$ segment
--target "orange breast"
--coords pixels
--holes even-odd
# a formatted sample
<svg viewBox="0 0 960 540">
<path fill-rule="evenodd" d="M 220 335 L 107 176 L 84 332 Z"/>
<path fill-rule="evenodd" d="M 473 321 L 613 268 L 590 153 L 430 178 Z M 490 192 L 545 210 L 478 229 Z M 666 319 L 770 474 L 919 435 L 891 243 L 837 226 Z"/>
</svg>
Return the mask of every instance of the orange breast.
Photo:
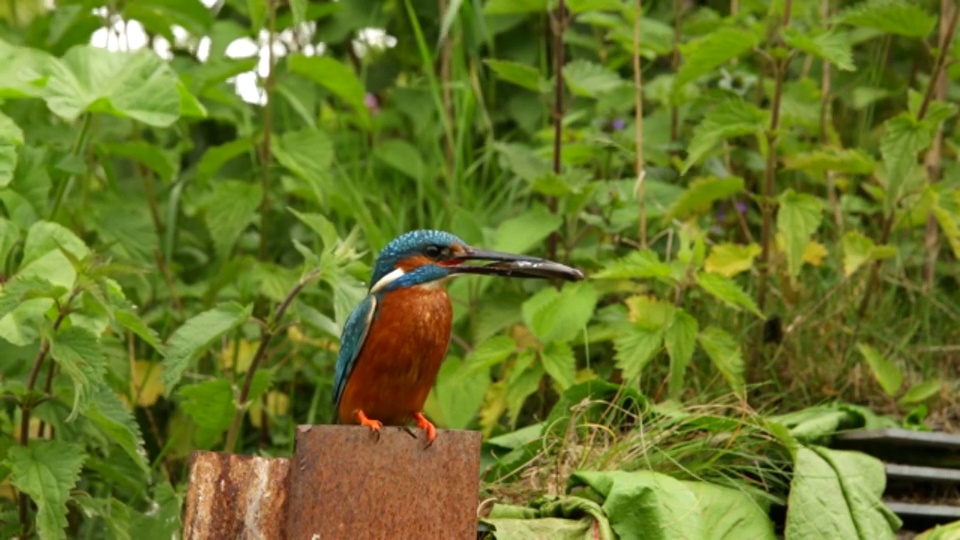
<svg viewBox="0 0 960 540">
<path fill-rule="evenodd" d="M 378 316 L 372 321 L 368 334 L 344 389 L 338 410 L 339 422 L 345 424 L 358 423 L 356 412 L 361 409 L 369 418 L 379 420 L 386 425 L 401 425 L 409 422 L 413 414 L 421 411 L 447 351 L 452 327 L 452 309 L 449 297 L 443 288 L 418 286 L 385 293 L 380 300 Z"/>
</svg>

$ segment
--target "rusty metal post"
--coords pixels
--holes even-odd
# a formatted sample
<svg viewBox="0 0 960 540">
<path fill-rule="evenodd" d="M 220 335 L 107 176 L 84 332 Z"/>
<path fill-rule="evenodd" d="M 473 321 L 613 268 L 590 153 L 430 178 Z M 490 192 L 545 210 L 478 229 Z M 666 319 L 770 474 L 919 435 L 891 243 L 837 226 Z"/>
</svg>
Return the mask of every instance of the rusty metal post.
<svg viewBox="0 0 960 540">
<path fill-rule="evenodd" d="M 186 497 L 183 519 L 183 536 L 185 540 L 216 539 L 222 538 L 260 540 L 281 540 L 287 538 L 285 529 L 288 504 L 288 483 L 290 464 L 289 459 L 233 455 L 213 452 L 195 451 L 191 457 L 189 484 Z"/>
<path fill-rule="evenodd" d="M 378 441 L 368 429 L 357 426 L 298 426 L 295 452 L 291 464 L 287 537 L 292 540 L 331 539 L 360 540 L 378 538 L 405 539 L 475 539 L 476 533 L 481 436 L 479 432 L 439 430 L 434 444 L 426 448 L 423 432 L 415 429 L 416 439 L 400 428 L 384 427 Z"/>
</svg>

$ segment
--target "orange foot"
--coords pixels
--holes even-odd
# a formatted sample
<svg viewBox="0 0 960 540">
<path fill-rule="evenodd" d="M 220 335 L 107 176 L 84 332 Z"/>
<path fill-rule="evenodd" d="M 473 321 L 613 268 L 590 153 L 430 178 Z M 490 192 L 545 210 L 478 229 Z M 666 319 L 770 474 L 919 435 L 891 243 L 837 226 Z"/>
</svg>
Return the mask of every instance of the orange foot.
<svg viewBox="0 0 960 540">
<path fill-rule="evenodd" d="M 365 413 L 360 409 L 357 413 L 357 418 L 359 419 L 360 425 L 370 428 L 372 432 L 376 434 L 378 440 L 379 440 L 380 430 L 383 425 L 381 421 L 373 419 L 368 418 Z"/>
<path fill-rule="evenodd" d="M 426 432 L 428 442 L 431 443 L 435 440 L 436 436 L 436 429 L 434 425 L 429 420 L 424 417 L 422 413 L 418 412 L 413 415 L 418 427 L 422 429 Z"/>
</svg>

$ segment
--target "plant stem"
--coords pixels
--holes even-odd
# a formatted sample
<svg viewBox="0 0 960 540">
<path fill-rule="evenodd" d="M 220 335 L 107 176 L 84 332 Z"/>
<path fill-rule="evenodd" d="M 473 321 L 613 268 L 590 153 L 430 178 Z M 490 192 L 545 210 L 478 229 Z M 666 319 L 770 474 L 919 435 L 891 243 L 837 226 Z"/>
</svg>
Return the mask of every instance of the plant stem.
<svg viewBox="0 0 960 540">
<path fill-rule="evenodd" d="M 86 142 L 89 134 L 92 115 L 89 113 L 84 113 L 81 123 L 81 127 L 77 134 L 71 149 L 71 154 L 78 157 L 86 146 Z M 57 215 L 65 195 L 75 178 L 75 175 L 71 175 L 58 185 L 54 198 L 54 202 L 49 213 L 49 220 L 55 221 Z"/>
<path fill-rule="evenodd" d="M 260 152 L 262 195 L 260 209 L 260 228 L 259 258 L 262 263 L 267 260 L 268 219 L 270 178 L 272 155 L 271 149 L 274 102 L 273 96 L 275 87 L 275 68 L 274 41 L 276 34 L 276 9 L 275 0 L 267 0 L 268 34 L 267 48 L 268 70 L 264 84 L 265 101 L 263 111 L 263 139 Z"/>
<path fill-rule="evenodd" d="M 563 36 L 566 24 L 566 5 L 565 0 L 558 0 L 557 7 L 551 15 L 551 24 L 553 32 L 553 50 L 555 83 L 552 116 L 554 127 L 553 155 L 552 166 L 554 174 L 560 176 L 562 167 L 562 148 L 564 104 L 564 94 L 563 67 L 565 62 L 564 53 Z M 555 231 L 548 239 L 548 252 L 551 259 L 556 259 L 558 236 Z M 558 203 L 555 197 L 548 197 L 547 201 L 549 210 L 553 213 L 557 212 Z"/>
<path fill-rule="evenodd" d="M 674 24 L 673 49 L 671 55 L 671 71 L 675 74 L 679 68 L 681 57 L 679 47 L 682 37 L 682 16 L 684 4 L 683 0 L 673 0 Z M 670 105 L 670 141 L 673 142 L 677 141 L 679 137 L 679 114 L 678 107 L 672 103 Z"/>
<path fill-rule="evenodd" d="M 635 164 L 636 182 L 634 191 L 638 202 L 639 210 L 639 238 L 641 247 L 647 249 L 647 226 L 645 196 L 645 164 L 643 144 L 643 91 L 640 55 L 641 33 L 642 0 L 636 0 L 634 20 L 633 51 L 633 61 L 635 100 L 635 131 L 636 153 Z"/>
<path fill-rule="evenodd" d="M 40 370 L 50 350 L 50 338 L 42 340 L 28 378 L 25 394 L 29 394 L 35 388 Z M 21 421 L 19 441 L 21 446 L 27 446 L 29 442 L 29 427 L 32 410 L 34 405 L 32 396 L 28 396 L 27 400 L 21 403 Z M 56 332 L 62 324 L 70 309 L 71 304 L 81 291 L 79 287 L 75 287 L 64 303 L 59 305 L 58 314 L 51 329 Z M 29 498 L 25 493 L 19 493 L 19 518 L 24 538 L 27 538 L 28 526 L 28 515 Z"/>
<path fill-rule="evenodd" d="M 228 432 L 224 450 L 229 453 L 233 452 L 246 409 L 249 394 L 256 371 L 266 354 L 267 348 L 279 329 L 282 318 L 296 296 L 301 292 L 303 288 L 320 275 L 320 270 L 314 270 L 302 277 L 286 296 L 266 325 L 261 336 L 260 342 L 245 376 L 244 381 L 237 400 L 238 405 Z"/>
</svg>

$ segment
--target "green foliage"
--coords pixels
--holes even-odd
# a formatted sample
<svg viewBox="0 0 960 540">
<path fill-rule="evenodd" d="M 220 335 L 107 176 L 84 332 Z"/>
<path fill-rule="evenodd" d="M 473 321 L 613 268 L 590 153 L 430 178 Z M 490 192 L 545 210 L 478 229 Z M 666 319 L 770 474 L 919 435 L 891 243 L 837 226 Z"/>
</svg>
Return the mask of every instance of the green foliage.
<svg viewBox="0 0 960 540">
<path fill-rule="evenodd" d="M 455 306 L 454 337 L 425 411 L 440 427 L 482 430 L 489 446 L 487 489 L 517 474 L 559 499 L 523 509 L 572 532 L 634 535 L 634 508 L 678 535 L 722 537 L 738 519 L 759 537 L 769 534 L 765 505 L 788 500 L 801 508 L 787 518 L 790 535 L 817 536 L 822 526 L 886 536 L 894 524 L 876 501 L 876 463 L 822 449 L 834 430 L 885 423 L 856 405 L 804 407 L 834 400 L 888 405 L 917 427 L 955 394 L 960 292 L 955 269 L 960 247 L 956 40 L 944 39 L 933 3 L 871 0 L 840 6 L 830 16 L 799 2 L 785 18 L 782 3 L 688 4 L 676 14 L 671 3 L 569 0 L 564 22 L 546 0 L 447 1 L 442 9 L 419 2 L 217 2 L 151 0 L 57 5 L 31 0 L 0 8 L 0 353 L 0 536 L 123 537 L 140 530 L 168 539 L 177 528 L 189 454 L 197 448 L 274 455 L 290 453 L 296 423 L 326 423 L 341 325 L 366 291 L 374 255 L 395 235 L 414 228 L 448 229 L 475 246 L 553 258 L 583 269 L 589 279 L 578 283 L 462 277 L 447 286 Z M 600 418 L 614 391 L 622 397 L 616 418 Z M 558 477 L 592 492 L 593 499 L 572 496 Z M 729 393 L 735 404 L 719 413 L 708 404 Z M 827 482 L 843 501 L 815 500 Z M 21 521 L 11 490 L 28 496 Z M 545 464 L 595 470 L 595 475 L 552 469 Z M 641 89 L 635 86 L 634 53 L 640 55 Z M 804 513 L 832 511 L 819 526 Z M 752 409 L 788 414 L 758 418 Z"/>
</svg>

